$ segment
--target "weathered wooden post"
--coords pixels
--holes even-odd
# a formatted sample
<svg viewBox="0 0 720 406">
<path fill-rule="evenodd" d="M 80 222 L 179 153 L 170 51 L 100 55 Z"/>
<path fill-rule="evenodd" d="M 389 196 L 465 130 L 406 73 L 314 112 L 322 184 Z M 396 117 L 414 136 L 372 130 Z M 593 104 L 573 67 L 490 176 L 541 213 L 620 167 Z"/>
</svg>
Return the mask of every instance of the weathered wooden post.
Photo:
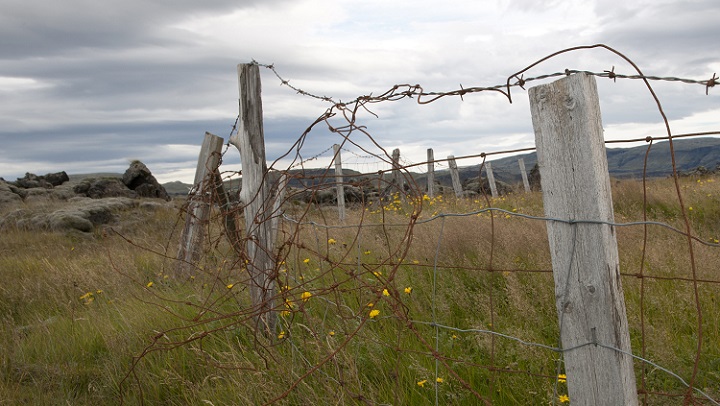
<svg viewBox="0 0 720 406">
<path fill-rule="evenodd" d="M 485 162 L 484 165 L 486 173 L 488 179 L 488 183 L 491 191 L 491 195 L 493 198 L 497 198 L 498 196 L 497 188 L 492 167 L 490 162 Z"/>
<path fill-rule="evenodd" d="M 428 166 L 427 173 L 427 196 L 432 199 L 435 195 L 434 190 L 435 185 L 434 172 L 434 152 L 432 148 L 427 148 L 427 168 Z"/>
<path fill-rule="evenodd" d="M 547 225 L 553 269 L 562 348 L 568 350 L 563 353 L 570 399 L 573 405 L 637 405 L 637 392 L 630 342 L 623 292 L 621 285 L 617 244 L 614 227 L 606 222 L 614 222 L 613 208 L 601 117 L 595 78 L 585 74 L 575 74 L 552 83 L 530 88 L 529 93 L 546 218 L 559 220 L 548 220 Z"/>
<path fill-rule="evenodd" d="M 345 206 L 344 183 L 340 147 L 340 145 L 334 143 L 333 147 L 334 151 L 335 168 L 336 182 L 336 190 L 339 220 L 344 223 L 345 217 Z"/>
<path fill-rule="evenodd" d="M 224 139 L 206 131 L 199 155 L 194 182 L 194 190 L 189 199 L 184 227 L 180 239 L 180 244 L 177 256 L 178 262 L 176 277 L 187 277 L 195 262 L 199 259 L 202 246 L 202 241 L 205 235 L 205 228 L 209 219 L 210 207 L 210 200 L 213 193 L 214 177 L 219 165 L 223 143 Z"/>
<path fill-rule="evenodd" d="M 523 158 L 519 158 L 518 162 L 525 192 L 528 193 L 531 191 L 525 165 L 524 160 Z"/>
<path fill-rule="evenodd" d="M 452 182 L 454 191 L 457 198 L 461 197 L 463 192 L 462 187 L 460 180 L 459 173 L 455 158 L 452 154 L 447 157 Z"/>
<path fill-rule="evenodd" d="M 398 189 L 398 193 L 402 196 L 404 196 L 404 180 L 402 176 L 400 168 L 401 168 L 400 161 L 400 150 L 396 148 L 392 153 L 392 162 L 393 174 L 392 181 Z"/>
<path fill-rule="evenodd" d="M 245 229 L 246 233 L 247 270 L 250 276 L 250 293 L 252 306 L 257 315 L 256 319 L 257 327 L 262 329 L 267 333 L 274 333 L 277 317 L 273 309 L 273 299 L 275 295 L 275 280 L 273 274 L 276 265 L 273 251 L 275 239 L 272 230 L 272 205 L 265 152 L 260 77 L 258 64 L 238 64 L 239 92 L 239 109 L 240 115 L 237 134 L 230 137 L 229 142 L 240 150 L 242 169 L 242 185 L 239 198 L 244 206 Z"/>
</svg>

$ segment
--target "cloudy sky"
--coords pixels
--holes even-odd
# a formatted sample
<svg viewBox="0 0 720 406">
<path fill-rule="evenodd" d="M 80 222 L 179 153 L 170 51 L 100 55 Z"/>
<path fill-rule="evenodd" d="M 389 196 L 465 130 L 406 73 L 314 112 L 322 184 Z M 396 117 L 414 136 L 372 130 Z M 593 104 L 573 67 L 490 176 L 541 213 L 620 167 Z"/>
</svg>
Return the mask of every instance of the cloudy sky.
<svg viewBox="0 0 720 406">
<path fill-rule="evenodd" d="M 143 160 L 160 181 L 192 181 L 204 131 L 228 138 L 238 112 L 237 64 L 254 61 L 274 65 L 279 74 L 297 88 L 338 101 L 350 101 L 361 95 L 380 94 L 397 84 L 421 84 L 426 91 L 440 92 L 505 83 L 507 76 L 549 54 L 567 47 L 604 43 L 629 56 L 647 75 L 672 76 L 706 80 L 720 70 L 717 17 L 720 7 L 718 0 L 636 1 L 581 0 L 413 1 L 227 0 L 145 0 L 65 1 L 1 0 L 0 9 L 0 176 L 11 181 L 27 172 L 42 174 L 64 170 L 71 174 L 97 172 L 123 172 L 133 158 Z M 498 93 L 486 92 L 442 99 L 429 105 L 418 105 L 414 99 L 373 105 L 373 114 L 361 113 L 360 121 L 384 149 L 400 148 L 405 163 L 425 161 L 426 148 L 434 148 L 436 158 L 535 146 L 526 92 L 517 88 L 511 104 Z M 297 94 L 267 69 L 261 69 L 267 154 L 270 162 L 287 151 L 302 132 L 330 107 L 328 103 Z M 607 139 L 625 139 L 664 134 L 661 118 L 641 81 L 598 79 Z M 707 97 L 703 86 L 652 82 L 676 133 L 720 130 L 720 88 L 711 89 Z M 608 51 L 597 49 L 570 54 L 539 65 L 524 75 L 530 77 L 570 69 L 634 73 L 629 65 Z M 304 158 L 316 156 L 340 140 L 320 124 L 311 131 L 301 151 Z M 376 171 L 381 164 L 359 152 L 343 154 L 343 163 L 362 171 Z M 239 152 L 230 149 L 223 159 L 227 170 L 240 168 Z M 318 165 L 327 164 L 328 153 L 316 160 Z"/>
</svg>

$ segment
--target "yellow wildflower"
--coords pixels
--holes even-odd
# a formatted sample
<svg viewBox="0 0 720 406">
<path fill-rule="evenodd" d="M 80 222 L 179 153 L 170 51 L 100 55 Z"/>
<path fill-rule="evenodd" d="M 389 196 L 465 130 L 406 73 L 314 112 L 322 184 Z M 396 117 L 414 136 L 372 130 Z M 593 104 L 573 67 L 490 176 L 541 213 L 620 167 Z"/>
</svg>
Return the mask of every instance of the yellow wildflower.
<svg viewBox="0 0 720 406">
<path fill-rule="evenodd" d="M 566 382 L 566 374 L 559 374 L 557 378 L 558 382 L 562 383 Z"/>
<path fill-rule="evenodd" d="M 330 336 L 334 336 L 335 334 L 335 332 L 333 331 L 329 331 L 328 334 Z"/>
<path fill-rule="evenodd" d="M 308 291 L 306 291 L 301 294 L 301 299 L 304 303 L 312 297 L 312 293 Z"/>
<path fill-rule="evenodd" d="M 390 296 L 390 294 L 388 290 L 387 289 L 383 289 L 382 294 L 385 296 Z"/>
<path fill-rule="evenodd" d="M 371 253 L 371 251 L 370 250 L 366 250 L 365 252 L 364 250 L 364 255 L 370 255 Z"/>
<path fill-rule="evenodd" d="M 85 300 L 90 298 L 94 295 L 93 294 L 92 292 L 88 292 L 78 298 L 81 300 Z"/>
<path fill-rule="evenodd" d="M 444 381 L 444 379 L 440 377 L 437 377 L 436 380 L 437 383 L 443 383 Z"/>
<path fill-rule="evenodd" d="M 417 382 L 417 385 L 421 387 L 424 387 L 427 382 L 427 380 L 422 380 Z"/>
<path fill-rule="evenodd" d="M 148 288 L 152 287 L 153 286 L 153 282 L 151 281 L 147 283 L 146 286 Z"/>
<path fill-rule="evenodd" d="M 336 244 L 336 240 L 332 238 L 331 238 L 329 239 L 328 240 L 328 244 L 332 245 Z"/>
<path fill-rule="evenodd" d="M 369 316 L 370 318 L 374 318 L 376 317 L 380 314 L 380 310 L 374 309 L 369 312 Z"/>
<path fill-rule="evenodd" d="M 96 290 L 97 295 L 98 294 L 102 294 L 104 291 L 101 289 L 97 289 L 99 290 Z"/>
<path fill-rule="evenodd" d="M 289 316 L 292 313 L 289 311 L 285 310 L 280 312 L 280 316 L 285 317 Z"/>
<path fill-rule="evenodd" d="M 310 258 L 307 258 L 302 261 L 306 264 L 308 264 L 310 262 Z"/>
<path fill-rule="evenodd" d="M 284 339 L 286 335 L 285 331 L 281 331 L 278 335 L 277 338 L 280 339 Z"/>
<path fill-rule="evenodd" d="M 227 289 L 232 289 L 234 285 L 235 284 L 229 284 L 227 285 L 226 286 Z"/>
<path fill-rule="evenodd" d="M 382 276 L 382 272 L 378 271 L 373 271 L 373 275 L 377 277 L 378 277 Z"/>
<path fill-rule="evenodd" d="M 407 294 L 411 294 L 413 289 L 412 287 L 406 287 L 404 290 L 405 293 Z"/>
<path fill-rule="evenodd" d="M 367 304 L 367 307 L 373 307 L 374 305 L 375 304 L 371 302 Z"/>
<path fill-rule="evenodd" d="M 564 403 L 569 402 L 569 396 L 565 395 L 560 395 L 558 399 L 561 403 Z"/>
</svg>

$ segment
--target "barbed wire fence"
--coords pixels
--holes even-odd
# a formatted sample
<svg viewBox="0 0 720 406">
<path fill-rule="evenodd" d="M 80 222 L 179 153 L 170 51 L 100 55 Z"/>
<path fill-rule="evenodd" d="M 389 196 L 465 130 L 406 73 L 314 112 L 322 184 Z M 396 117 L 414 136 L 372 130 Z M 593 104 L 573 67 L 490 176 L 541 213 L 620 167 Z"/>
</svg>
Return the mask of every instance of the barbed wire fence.
<svg viewBox="0 0 720 406">
<path fill-rule="evenodd" d="M 674 138 L 720 135 L 720 131 L 674 135 L 650 81 L 668 81 L 704 86 L 706 93 L 719 82 L 714 74 L 710 80 L 647 76 L 627 57 L 605 45 L 570 48 L 550 55 L 509 76 L 505 84 L 428 93 L 419 85 L 398 84 L 379 96 L 362 96 L 346 104 L 296 88 L 280 76 L 273 65 L 262 65 L 296 93 L 328 102 L 330 106 L 269 169 L 290 176 L 280 207 L 277 243 L 271 249 L 276 265 L 271 274 L 278 287 L 271 311 L 278 315 L 278 327 L 268 335 L 254 323 L 263 307 L 250 303 L 246 253 L 228 238 L 227 217 L 242 220 L 242 201 L 230 206 L 216 206 L 208 223 L 202 258 L 194 266 L 193 279 L 178 281 L 178 286 L 196 292 L 181 302 L 192 314 L 176 313 L 178 327 L 161 330 L 134 362 L 123 385 L 139 387 L 142 399 L 142 382 L 134 376 L 144 357 L 154 352 L 193 348 L 200 360 L 227 372 L 252 371 L 252 377 L 237 378 L 257 390 L 243 399 L 254 404 L 295 404 L 306 398 L 318 402 L 372 404 L 511 404 L 539 398 L 547 405 L 567 402 L 563 354 L 596 345 L 632 357 L 638 377 L 638 393 L 643 404 L 664 404 L 682 399 L 683 404 L 720 404 L 720 384 L 717 318 L 705 316 L 719 313 L 717 271 L 708 267 L 720 252 L 716 235 L 697 235 L 693 228 L 675 163 L 672 142 Z M 615 80 L 642 80 L 654 99 L 668 131 L 665 136 L 620 140 L 613 143 L 647 141 L 649 154 L 656 140 L 670 140 L 675 197 L 680 208 L 673 224 L 653 220 L 651 179 L 642 176 L 638 211 L 621 215 L 629 220 L 603 223 L 616 229 L 621 242 L 621 272 L 628 303 L 633 349 L 631 353 L 593 340 L 568 349 L 558 344 L 562 326 L 558 324 L 545 222 L 584 224 L 593 222 L 544 217 L 539 193 L 493 199 L 485 193 L 465 200 L 443 195 L 430 199 L 413 172 L 429 163 L 402 161 L 401 174 L 407 189 L 399 189 L 387 174 L 394 172 L 392 156 L 358 120 L 359 111 L 372 113 L 371 105 L 411 99 L 425 105 L 444 97 L 461 97 L 480 92 L 498 92 L 512 102 L 511 90 L 535 82 L 579 73 Z M 360 172 L 345 180 L 345 185 L 360 190 L 348 220 L 339 221 L 332 206 L 319 204 L 318 194 L 333 191 L 336 185 L 331 165 L 306 172 L 318 158 L 332 156 L 332 148 L 305 157 L 302 151 L 308 133 L 319 124 L 337 135 L 342 150 L 350 153 Z M 604 48 L 632 66 L 636 73 L 572 70 L 525 78 L 526 71 L 557 55 L 594 48 Z M 457 160 L 474 159 L 535 150 L 527 148 L 458 156 Z M 673 259 L 675 273 L 660 267 L 670 246 L 688 260 Z M 682 336 L 667 337 L 669 328 L 662 320 L 682 318 Z M 162 309 L 179 302 L 176 298 L 157 296 L 153 298 Z M 680 338 L 687 347 L 669 355 L 666 349 Z M 210 203 L 220 201 L 217 189 L 203 192 Z M 672 301 L 662 302 L 669 292 L 677 292 Z M 171 264 L 175 256 L 171 249 L 165 254 Z M 222 350 L 210 350 L 229 340 Z M 690 355 L 692 362 L 679 360 Z M 279 162 L 291 162 L 279 169 Z"/>
</svg>

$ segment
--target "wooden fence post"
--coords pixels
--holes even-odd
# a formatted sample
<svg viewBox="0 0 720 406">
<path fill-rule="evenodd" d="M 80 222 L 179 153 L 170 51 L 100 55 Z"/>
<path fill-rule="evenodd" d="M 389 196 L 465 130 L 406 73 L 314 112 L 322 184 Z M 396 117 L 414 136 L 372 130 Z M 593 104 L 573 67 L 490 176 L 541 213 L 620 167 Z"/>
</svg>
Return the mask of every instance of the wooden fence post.
<svg viewBox="0 0 720 406">
<path fill-rule="evenodd" d="M 560 221 L 547 220 L 547 228 L 551 252 L 562 348 L 568 350 L 563 353 L 570 399 L 573 405 L 637 405 L 637 391 L 633 365 L 624 298 L 621 285 L 617 244 L 614 227 L 606 223 L 614 221 L 610 184 L 595 77 L 584 74 L 575 74 L 552 83 L 530 88 L 529 95 L 546 217 Z"/>
<path fill-rule="evenodd" d="M 344 223 L 345 217 L 345 207 L 344 182 L 340 149 L 340 145 L 334 143 L 333 147 L 334 151 L 335 168 L 336 182 L 336 190 L 339 220 Z"/>
<path fill-rule="evenodd" d="M 518 162 L 522 179 L 525 192 L 526 193 L 530 193 L 531 191 L 525 165 L 524 160 L 523 158 L 519 158 Z"/>
<path fill-rule="evenodd" d="M 428 172 L 427 175 L 427 194 L 429 198 L 433 199 L 435 194 L 434 191 L 435 184 L 434 169 L 434 152 L 432 148 L 428 148 L 427 151 Z"/>
<path fill-rule="evenodd" d="M 223 143 L 224 139 L 206 131 L 199 155 L 194 182 L 194 191 L 189 198 L 185 223 L 180 239 L 180 244 L 177 256 L 178 264 L 175 276 L 182 277 L 190 276 L 190 269 L 199 258 L 203 239 L 205 235 L 205 227 L 209 219 L 210 207 L 210 200 L 214 191 L 212 186 L 216 184 L 214 177 L 219 165 Z"/>
<path fill-rule="evenodd" d="M 392 162 L 393 174 L 392 181 L 398 189 L 400 196 L 404 196 L 404 180 L 401 173 L 400 166 L 401 168 L 400 161 L 400 150 L 396 148 L 392 153 Z"/>
<path fill-rule="evenodd" d="M 229 142 L 239 149 L 242 163 L 242 184 L 240 195 L 244 210 L 246 237 L 247 267 L 250 277 L 250 293 L 252 306 L 257 315 L 255 320 L 257 324 L 266 334 L 274 334 L 278 315 L 274 311 L 275 281 L 273 275 L 276 266 L 273 251 L 275 242 L 272 230 L 272 204 L 270 200 L 270 190 L 265 152 L 260 77 L 258 64 L 238 64 L 239 98 L 239 111 L 240 115 L 237 134 L 230 137 Z"/>
<path fill-rule="evenodd" d="M 452 154 L 447 157 L 452 182 L 456 198 L 460 198 L 463 192 L 458 169 L 455 158 Z"/>
<path fill-rule="evenodd" d="M 498 196 L 497 188 L 491 164 L 490 162 L 485 162 L 484 164 L 489 186 L 491 191 L 491 195 L 493 198 L 497 198 Z"/>
</svg>

